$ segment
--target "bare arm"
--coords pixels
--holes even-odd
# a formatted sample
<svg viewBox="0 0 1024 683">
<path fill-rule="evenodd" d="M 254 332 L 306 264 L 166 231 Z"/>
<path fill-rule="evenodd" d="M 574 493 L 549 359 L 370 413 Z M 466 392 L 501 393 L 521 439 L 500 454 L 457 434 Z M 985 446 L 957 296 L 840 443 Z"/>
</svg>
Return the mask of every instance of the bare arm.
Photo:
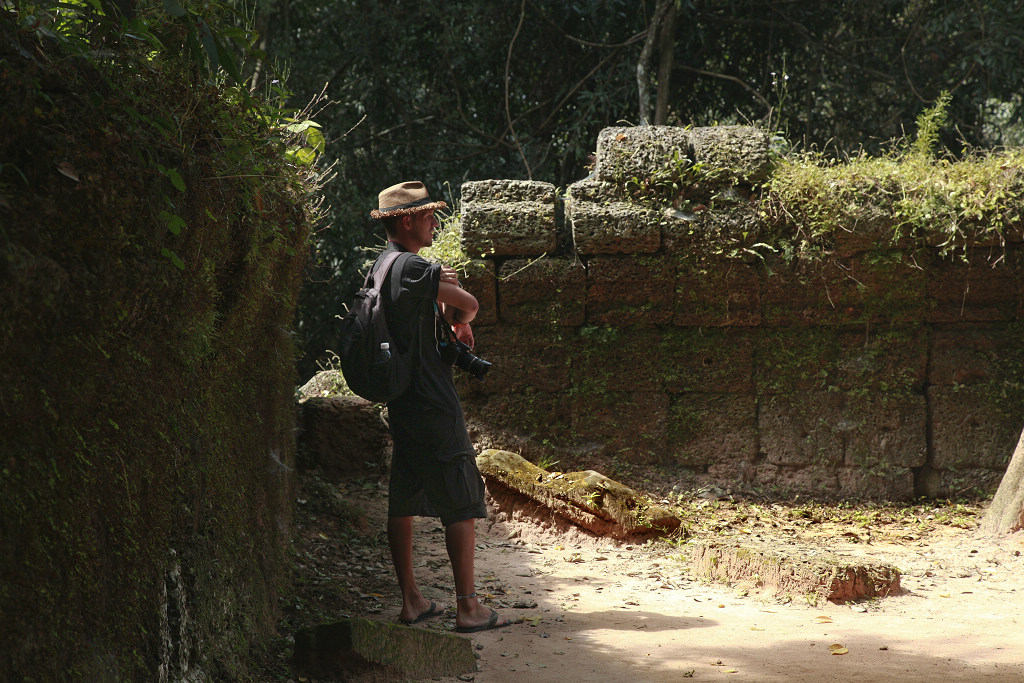
<svg viewBox="0 0 1024 683">
<path fill-rule="evenodd" d="M 441 305 L 442 313 L 449 322 L 462 324 L 471 322 L 475 317 L 479 309 L 479 305 L 476 298 L 471 294 L 457 285 L 442 280 L 439 285 L 437 297 L 437 302 Z"/>
</svg>

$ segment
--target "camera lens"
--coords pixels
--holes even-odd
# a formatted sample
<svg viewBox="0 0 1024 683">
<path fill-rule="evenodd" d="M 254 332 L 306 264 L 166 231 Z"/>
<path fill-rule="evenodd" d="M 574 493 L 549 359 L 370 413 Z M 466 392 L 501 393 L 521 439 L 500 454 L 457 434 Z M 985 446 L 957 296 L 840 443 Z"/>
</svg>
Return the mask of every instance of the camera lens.
<svg viewBox="0 0 1024 683">
<path fill-rule="evenodd" d="M 488 362 L 469 352 L 462 352 L 456 360 L 456 366 L 472 375 L 478 379 L 482 380 L 493 363 Z"/>
</svg>

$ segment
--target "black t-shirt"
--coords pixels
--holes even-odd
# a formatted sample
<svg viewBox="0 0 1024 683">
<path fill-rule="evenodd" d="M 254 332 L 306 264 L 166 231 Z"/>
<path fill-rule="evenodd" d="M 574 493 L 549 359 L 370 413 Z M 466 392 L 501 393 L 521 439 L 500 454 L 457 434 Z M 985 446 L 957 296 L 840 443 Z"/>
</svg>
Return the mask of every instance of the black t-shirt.
<svg viewBox="0 0 1024 683">
<path fill-rule="evenodd" d="M 409 389 L 398 398 L 388 403 L 389 413 L 406 413 L 429 407 L 454 415 L 461 413 L 461 406 L 452 378 L 452 367 L 442 360 L 438 348 L 439 342 L 446 341 L 440 318 L 436 313 L 436 299 L 440 283 L 441 265 L 427 261 L 418 255 L 412 255 L 401 267 L 401 287 L 398 299 L 392 300 L 391 278 L 395 275 L 398 264 L 394 266 L 383 284 L 384 308 L 390 331 L 400 352 L 414 347 L 419 339 L 419 358 Z M 396 243 L 389 241 L 387 251 L 408 251 Z M 372 268 L 372 272 L 379 266 L 379 258 Z"/>
</svg>

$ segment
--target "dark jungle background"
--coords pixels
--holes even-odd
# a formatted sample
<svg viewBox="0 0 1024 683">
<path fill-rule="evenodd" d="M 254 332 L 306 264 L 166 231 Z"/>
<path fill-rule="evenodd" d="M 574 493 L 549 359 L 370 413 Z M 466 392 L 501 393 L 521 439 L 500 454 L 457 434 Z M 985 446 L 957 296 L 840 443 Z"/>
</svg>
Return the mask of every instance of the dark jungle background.
<svg viewBox="0 0 1024 683">
<path fill-rule="evenodd" d="M 366 252 L 359 249 L 382 240 L 367 215 L 380 189 L 401 179 L 420 178 L 457 209 L 459 185 L 468 179 L 515 178 L 549 181 L 561 188 L 585 176 L 599 130 L 606 126 L 648 123 L 676 125 L 757 124 L 775 131 L 778 151 L 814 149 L 835 156 L 884 153 L 889 142 L 912 130 L 915 118 L 945 90 L 952 96 L 943 143 L 951 153 L 1020 143 L 1021 83 L 1024 76 L 1024 6 L 1017 0 L 866 0 L 848 1 L 802 0 L 385 0 L 263 0 L 252 15 L 269 62 L 284 76 L 297 106 L 323 90 L 330 103 L 316 117 L 329 141 L 321 164 L 335 163 L 336 177 L 325 186 L 329 219 L 315 236 L 315 262 L 303 290 L 297 327 L 303 352 L 299 374 L 311 376 L 336 333 L 338 305 L 353 293 Z"/>
</svg>

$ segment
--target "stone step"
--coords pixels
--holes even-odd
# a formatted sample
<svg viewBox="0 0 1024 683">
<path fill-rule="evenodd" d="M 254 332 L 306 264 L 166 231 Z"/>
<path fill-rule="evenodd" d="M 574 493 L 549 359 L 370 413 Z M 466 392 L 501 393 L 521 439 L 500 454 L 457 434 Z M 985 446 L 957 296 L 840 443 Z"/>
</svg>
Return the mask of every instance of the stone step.
<svg viewBox="0 0 1024 683">
<path fill-rule="evenodd" d="M 308 675 L 326 678 L 347 680 L 347 676 L 372 674 L 411 677 L 417 681 L 446 676 L 457 676 L 474 672 L 476 668 L 476 661 L 469 638 L 418 627 L 409 627 L 398 624 L 374 622 L 363 618 L 351 618 L 334 623 L 303 629 L 296 633 L 293 662 L 298 670 Z"/>
</svg>

